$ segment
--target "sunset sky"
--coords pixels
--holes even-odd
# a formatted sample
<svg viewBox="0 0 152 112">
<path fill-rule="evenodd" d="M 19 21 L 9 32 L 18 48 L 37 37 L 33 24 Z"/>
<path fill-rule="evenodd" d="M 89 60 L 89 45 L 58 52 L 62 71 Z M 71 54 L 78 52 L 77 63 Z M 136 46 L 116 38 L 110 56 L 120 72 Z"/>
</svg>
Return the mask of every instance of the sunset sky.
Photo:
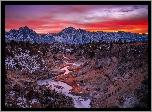
<svg viewBox="0 0 152 112">
<path fill-rule="evenodd" d="M 8 31 L 11 29 L 17 29 L 18 31 L 19 27 L 22 27 L 27 26 L 31 29 L 32 29 L 38 33 L 56 33 L 60 31 L 64 28 L 71 26 L 77 29 L 80 28 L 89 31 L 96 31 L 100 30 L 108 32 L 115 31 L 122 31 L 136 33 L 147 33 L 148 31 L 148 6 L 146 5 L 6 5 L 5 8 L 5 30 Z"/>
</svg>

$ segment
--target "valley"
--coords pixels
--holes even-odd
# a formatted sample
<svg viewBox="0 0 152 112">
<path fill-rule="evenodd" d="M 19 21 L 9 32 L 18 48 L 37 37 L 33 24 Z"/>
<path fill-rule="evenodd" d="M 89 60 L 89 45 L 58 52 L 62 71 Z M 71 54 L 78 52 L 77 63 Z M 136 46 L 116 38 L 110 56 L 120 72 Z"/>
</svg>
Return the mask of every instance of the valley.
<svg viewBox="0 0 152 112">
<path fill-rule="evenodd" d="M 109 43 L 95 42 L 84 44 L 64 44 L 56 42 L 49 44 L 43 44 L 24 42 L 19 42 L 11 41 L 10 43 L 6 43 L 5 52 L 5 106 L 8 108 L 138 108 L 148 108 L 148 84 L 146 83 L 148 80 L 148 41 L 139 42 L 115 43 Z"/>
</svg>

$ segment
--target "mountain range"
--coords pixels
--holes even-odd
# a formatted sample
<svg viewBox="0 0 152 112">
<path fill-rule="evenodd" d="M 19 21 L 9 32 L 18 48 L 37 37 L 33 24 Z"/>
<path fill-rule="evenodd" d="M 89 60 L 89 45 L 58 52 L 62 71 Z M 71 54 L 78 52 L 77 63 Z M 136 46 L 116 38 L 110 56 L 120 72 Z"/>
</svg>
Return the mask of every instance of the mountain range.
<svg viewBox="0 0 152 112">
<path fill-rule="evenodd" d="M 97 41 L 101 41 L 101 40 L 106 42 L 117 41 L 120 39 L 123 41 L 125 40 L 129 42 L 130 41 L 139 41 L 148 40 L 148 34 L 140 34 L 128 32 L 121 31 L 115 32 L 105 32 L 101 31 L 95 32 L 91 32 L 78 28 L 80 29 L 76 29 L 72 27 L 71 26 L 62 30 L 58 33 L 46 34 L 38 34 L 34 31 L 26 26 L 24 27 L 20 27 L 19 30 L 12 29 L 8 32 L 5 31 L 5 42 L 9 43 L 12 40 L 19 42 L 20 41 L 28 41 L 31 43 L 35 43 L 33 42 L 39 43 L 43 43 L 43 44 L 47 43 L 50 44 L 54 42 L 57 42 L 67 44 L 83 44 L 88 43 L 92 41 L 99 42 Z"/>
</svg>

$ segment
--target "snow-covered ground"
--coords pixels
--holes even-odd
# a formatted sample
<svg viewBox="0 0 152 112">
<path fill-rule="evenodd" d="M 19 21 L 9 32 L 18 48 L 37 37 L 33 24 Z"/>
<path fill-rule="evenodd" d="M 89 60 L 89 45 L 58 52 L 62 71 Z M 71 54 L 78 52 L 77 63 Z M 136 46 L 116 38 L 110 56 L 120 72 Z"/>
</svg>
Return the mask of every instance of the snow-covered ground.
<svg viewBox="0 0 152 112">
<path fill-rule="evenodd" d="M 51 77 L 50 79 L 42 80 L 40 80 L 36 83 L 39 85 L 47 85 L 45 86 L 53 90 L 55 89 L 58 93 L 61 93 L 65 95 L 73 98 L 74 102 L 76 108 L 90 108 L 90 105 L 89 105 L 91 101 L 90 99 L 86 100 L 85 101 L 82 97 L 81 99 L 81 96 L 76 96 L 69 93 L 72 88 L 71 86 L 63 82 L 58 81 L 54 81 Z M 63 87 L 61 88 L 60 89 L 55 86 L 59 86 Z"/>
<path fill-rule="evenodd" d="M 17 68 L 15 67 L 16 63 L 15 64 L 14 59 L 7 58 L 5 61 L 6 70 L 7 68 L 8 70 L 11 66 L 11 68 Z"/>
<path fill-rule="evenodd" d="M 130 108 L 135 107 L 133 106 L 137 103 L 135 102 L 138 102 L 136 98 L 132 96 L 128 97 L 124 97 L 125 100 L 124 103 L 121 107 L 122 108 Z"/>
<path fill-rule="evenodd" d="M 60 70 L 65 70 L 64 76 L 66 74 L 70 74 L 68 73 L 72 72 L 67 69 L 69 66 L 66 66 L 64 67 Z"/>
<path fill-rule="evenodd" d="M 28 102 L 27 104 L 27 99 L 23 96 L 19 96 L 17 99 L 17 105 L 22 107 L 23 108 L 31 108 L 32 106 L 29 107 Z M 38 103 L 39 103 L 38 99 L 31 99 L 30 103 L 31 102 L 30 104 L 34 104 L 35 102 Z M 15 91 L 12 91 L 8 94 L 11 98 L 14 97 L 15 93 Z M 5 103 L 5 105 L 7 105 L 9 104 Z M 9 105 L 10 107 L 12 104 Z M 27 90 L 26 93 L 27 95 Z"/>
<path fill-rule="evenodd" d="M 16 99 L 18 100 L 16 101 L 20 102 L 16 104 L 19 105 L 23 107 L 24 108 L 28 108 L 26 101 L 27 101 L 26 98 L 22 97 L 20 97 Z"/>
<path fill-rule="evenodd" d="M 25 53 L 23 53 L 21 48 L 17 49 L 20 51 L 20 54 L 19 54 L 14 51 L 12 51 L 14 55 L 14 58 L 6 58 L 5 61 L 5 65 L 7 69 L 12 68 L 17 69 L 15 65 L 17 64 L 21 67 L 23 68 L 21 69 L 22 71 L 25 70 L 26 71 L 27 70 L 31 73 L 40 68 L 40 64 L 38 62 L 37 64 L 38 57 L 39 59 L 38 55 L 29 56 L 31 55 L 29 53 L 31 52 L 28 50 L 26 50 Z M 15 62 L 14 59 L 17 59 L 18 61 L 19 62 Z"/>
</svg>

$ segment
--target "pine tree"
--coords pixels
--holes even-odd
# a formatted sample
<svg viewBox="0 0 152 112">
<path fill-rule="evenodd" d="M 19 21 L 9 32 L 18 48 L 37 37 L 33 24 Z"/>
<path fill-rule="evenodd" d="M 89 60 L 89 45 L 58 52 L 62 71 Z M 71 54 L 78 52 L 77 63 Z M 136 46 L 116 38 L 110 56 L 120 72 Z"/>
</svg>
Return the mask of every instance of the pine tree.
<svg viewBox="0 0 152 112">
<path fill-rule="evenodd" d="M 124 44 L 127 44 L 127 42 L 128 41 L 124 40 Z"/>
<path fill-rule="evenodd" d="M 119 39 L 118 42 L 119 45 L 122 45 L 123 43 L 121 39 Z"/>
</svg>

